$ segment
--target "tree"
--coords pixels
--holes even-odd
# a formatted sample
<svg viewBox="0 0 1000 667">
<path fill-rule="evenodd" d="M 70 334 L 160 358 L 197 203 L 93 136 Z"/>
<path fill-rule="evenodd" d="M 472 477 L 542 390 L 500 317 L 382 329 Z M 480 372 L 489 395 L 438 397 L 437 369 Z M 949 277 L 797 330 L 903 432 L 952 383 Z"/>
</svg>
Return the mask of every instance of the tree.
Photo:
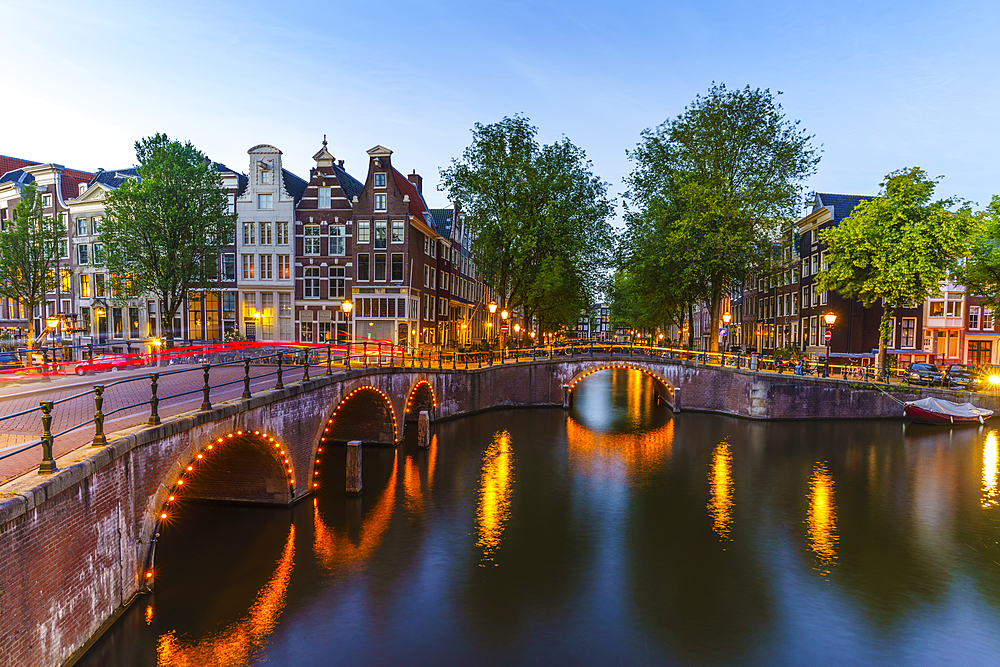
<svg viewBox="0 0 1000 667">
<path fill-rule="evenodd" d="M 883 376 L 887 368 L 886 352 L 891 331 L 891 320 L 894 309 L 923 301 L 925 297 L 940 290 L 940 284 L 967 253 L 971 240 L 981 226 L 979 218 L 972 213 L 966 202 L 955 198 L 930 201 L 940 179 L 929 179 L 921 168 L 905 168 L 886 175 L 877 198 L 862 201 L 838 226 L 821 231 L 818 237 L 828 245 L 827 258 L 828 268 L 817 275 L 817 289 L 835 291 L 847 298 L 857 299 L 867 308 L 882 300 L 884 305 L 880 326 L 880 355 Z"/>
<path fill-rule="evenodd" d="M 42 197 L 38 192 L 34 183 L 29 183 L 21 192 L 21 198 L 14 210 L 11 220 L 0 233 L 0 296 L 12 299 L 23 305 L 27 312 L 28 324 L 26 365 L 31 365 L 34 334 L 35 308 L 44 302 L 46 294 L 56 289 L 56 274 L 58 270 L 61 245 L 67 238 L 67 232 L 60 212 L 55 218 L 45 215 Z"/>
<path fill-rule="evenodd" d="M 1000 307 L 1000 196 L 994 196 L 986 210 L 982 211 L 980 233 L 972 242 L 967 259 L 957 272 L 959 281 L 965 286 L 970 294 L 978 296 L 996 312 Z"/>
<path fill-rule="evenodd" d="M 607 185 L 592 173 L 584 151 L 565 139 L 541 147 L 536 140 L 537 129 L 523 116 L 513 116 L 489 125 L 475 124 L 472 143 L 449 168 L 441 170 L 442 186 L 466 211 L 466 227 L 474 239 L 472 250 L 475 263 L 486 284 L 498 295 L 502 309 L 522 308 L 527 318 L 537 317 L 543 329 L 554 330 L 562 325 L 573 326 L 592 303 L 605 265 L 612 232 L 607 221 L 614 209 L 607 195 Z"/>
<path fill-rule="evenodd" d="M 120 284 L 122 299 L 152 292 L 161 301 L 167 348 L 173 346 L 174 335 L 171 323 L 190 290 L 211 288 L 217 280 L 220 247 L 234 236 L 236 214 L 228 214 L 226 193 L 220 176 L 210 161 L 189 142 L 183 144 L 159 133 L 135 143 L 139 178 L 128 180 L 107 195 L 106 216 L 100 235 L 105 251 L 104 264 Z"/>
<path fill-rule="evenodd" d="M 660 280 L 656 291 L 681 291 L 674 300 L 692 304 L 691 298 L 703 300 L 711 314 L 711 332 L 718 328 L 723 301 L 737 285 L 753 274 L 771 269 L 774 246 L 782 220 L 793 217 L 802 198 L 805 179 L 815 173 L 820 156 L 811 143 L 812 137 L 798 127 L 799 121 L 786 120 L 783 109 L 769 90 L 754 89 L 730 90 L 723 84 L 713 84 L 705 97 L 698 95 L 682 114 L 653 129 L 646 129 L 638 146 L 628 153 L 635 166 L 627 180 L 626 219 L 632 237 L 664 239 L 670 245 L 656 244 L 658 254 L 632 240 L 624 262 L 629 266 L 662 262 L 676 266 L 686 278 L 678 284 Z M 717 349 L 717 340 L 712 336 L 710 349 Z"/>
</svg>

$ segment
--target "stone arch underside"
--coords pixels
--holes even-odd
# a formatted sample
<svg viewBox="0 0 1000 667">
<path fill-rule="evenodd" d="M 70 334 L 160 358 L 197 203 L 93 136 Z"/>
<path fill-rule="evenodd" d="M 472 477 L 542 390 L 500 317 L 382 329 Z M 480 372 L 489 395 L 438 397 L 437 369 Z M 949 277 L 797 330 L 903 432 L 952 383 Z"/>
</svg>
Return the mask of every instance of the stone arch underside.
<svg viewBox="0 0 1000 667">
<path fill-rule="evenodd" d="M 344 397 L 333 411 L 321 436 L 321 443 L 333 443 L 357 440 L 367 444 L 393 444 L 401 437 L 395 413 L 389 396 L 376 387 L 366 385 L 355 388 Z"/>
<path fill-rule="evenodd" d="M 673 409 L 675 405 L 675 389 L 672 383 L 659 373 L 650 369 L 644 365 L 625 361 L 609 361 L 589 366 L 577 372 L 567 384 L 570 401 L 574 390 L 582 380 L 595 373 L 606 370 L 624 369 L 638 371 L 654 379 L 657 384 L 658 393 L 661 399 Z"/>
</svg>

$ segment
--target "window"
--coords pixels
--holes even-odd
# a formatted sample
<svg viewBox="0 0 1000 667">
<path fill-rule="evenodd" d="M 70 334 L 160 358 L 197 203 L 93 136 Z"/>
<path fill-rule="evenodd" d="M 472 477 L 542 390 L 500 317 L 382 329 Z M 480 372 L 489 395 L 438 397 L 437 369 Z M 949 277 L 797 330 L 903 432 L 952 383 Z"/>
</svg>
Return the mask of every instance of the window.
<svg viewBox="0 0 1000 667">
<path fill-rule="evenodd" d="M 358 281 L 369 281 L 369 254 L 359 254 L 357 258 L 357 268 L 356 272 Z"/>
<path fill-rule="evenodd" d="M 439 307 L 438 312 L 444 314 L 448 312 L 447 304 L 447 300 L 443 298 L 439 298 Z"/>
<path fill-rule="evenodd" d="M 277 255 L 277 265 L 278 273 L 277 278 L 280 280 L 290 280 L 290 255 Z"/>
<path fill-rule="evenodd" d="M 89 246 L 85 244 L 77 245 L 78 254 L 77 261 L 78 265 L 85 265 L 89 263 Z"/>
<path fill-rule="evenodd" d="M 387 235 L 387 221 L 375 221 L 375 232 L 374 249 L 386 249 Z"/>
<path fill-rule="evenodd" d="M 386 281 L 386 255 L 383 253 L 376 253 L 374 257 L 374 281 Z"/>
<path fill-rule="evenodd" d="M 257 312 L 256 307 L 256 292 L 247 292 L 243 294 L 243 299 L 244 319 L 251 321 L 253 321 Z"/>
<path fill-rule="evenodd" d="M 373 179 L 374 187 L 379 188 L 386 188 L 386 174 L 383 172 L 376 172 Z"/>
<path fill-rule="evenodd" d="M 272 224 L 269 222 L 260 222 L 260 243 L 263 245 L 272 245 Z"/>
<path fill-rule="evenodd" d="M 68 245 L 68 239 L 63 238 L 59 240 L 59 258 L 69 258 Z"/>
<path fill-rule="evenodd" d="M 87 274 L 82 274 L 79 276 L 80 280 L 80 294 L 81 298 L 91 298 L 90 276 Z"/>
<path fill-rule="evenodd" d="M 817 274 L 819 271 L 819 254 L 812 254 L 812 264 L 811 271 L 813 275 Z"/>
<path fill-rule="evenodd" d="M 802 288 L 802 307 L 805 308 L 810 307 L 810 299 L 809 294 L 811 285 L 807 285 Z"/>
<path fill-rule="evenodd" d="M 230 192 L 227 196 L 227 212 L 230 216 L 235 213 L 235 203 L 236 195 Z"/>
<path fill-rule="evenodd" d="M 43 194 L 42 196 L 43 206 L 47 208 L 48 207 L 52 206 L 52 194 Z"/>
<path fill-rule="evenodd" d="M 436 289 L 437 285 L 436 278 L 436 269 L 432 267 L 430 270 L 430 282 L 429 287 Z"/>
<path fill-rule="evenodd" d="M 84 236 L 88 234 L 88 226 L 86 218 L 78 218 L 76 221 L 76 234 L 79 236 Z"/>
<path fill-rule="evenodd" d="M 790 315 L 798 315 L 799 294 L 797 293 L 792 294 L 791 310 Z"/>
<path fill-rule="evenodd" d="M 304 298 L 309 299 L 320 299 L 320 271 L 319 267 L 306 267 L 304 271 L 305 279 Z"/>
<path fill-rule="evenodd" d="M 271 184 L 272 178 L 271 170 L 266 167 L 262 167 L 260 173 L 260 182 L 263 184 Z"/>
<path fill-rule="evenodd" d="M 916 331 L 916 318 L 902 318 L 901 327 L 901 348 L 906 349 L 914 349 L 916 345 L 916 339 L 915 335 Z"/>
<path fill-rule="evenodd" d="M 91 223 L 92 221 L 92 235 L 98 235 L 100 226 L 103 219 L 102 217 L 93 217 Z"/>
<path fill-rule="evenodd" d="M 320 226 L 315 224 L 309 224 L 304 226 L 304 255 L 320 255 Z"/>
<path fill-rule="evenodd" d="M 313 321 L 302 321 L 300 324 L 300 342 L 313 342 Z"/>
<path fill-rule="evenodd" d="M 361 244 L 366 244 L 370 242 L 370 225 L 369 221 L 361 220 L 358 224 L 356 235 L 356 243 Z"/>
<path fill-rule="evenodd" d="M 223 281 L 232 281 L 236 280 L 235 253 L 224 253 L 222 256 L 222 269 L 221 276 Z"/>
<path fill-rule="evenodd" d="M 391 282 L 402 282 L 403 280 L 404 268 L 403 253 L 393 253 L 391 256 Z"/>
<path fill-rule="evenodd" d="M 318 187 L 318 208 L 331 208 L 332 191 L 332 187 Z"/>
<path fill-rule="evenodd" d="M 334 256 L 344 256 L 346 251 L 345 225 L 329 225 L 329 244 L 330 246 L 329 255 Z"/>
<path fill-rule="evenodd" d="M 374 210 L 377 212 L 383 212 L 387 210 L 387 195 L 384 193 L 376 193 L 374 196 Z"/>
<path fill-rule="evenodd" d="M 330 267 L 329 272 L 330 278 L 329 282 L 330 298 L 343 298 L 345 295 L 345 288 L 346 272 L 344 267 Z"/>
<path fill-rule="evenodd" d="M 400 220 L 392 221 L 392 233 L 391 242 L 395 244 L 404 242 L 404 221 Z"/>
<path fill-rule="evenodd" d="M 255 245 L 255 223 L 251 222 L 243 222 L 243 245 Z"/>
<path fill-rule="evenodd" d="M 242 275 L 243 279 L 255 279 L 255 256 L 252 254 L 242 254 Z"/>
<path fill-rule="evenodd" d="M 983 330 L 994 330 L 994 321 L 993 314 L 991 309 L 987 307 L 983 307 L 982 312 L 982 326 Z"/>
<path fill-rule="evenodd" d="M 292 339 L 292 301 L 290 293 L 279 293 L 279 339 L 288 341 Z"/>
<path fill-rule="evenodd" d="M 429 284 L 429 266 L 424 265 L 423 270 L 423 286 L 428 288 Z"/>
<path fill-rule="evenodd" d="M 95 264 L 101 263 L 103 258 L 103 245 L 99 243 L 93 243 L 93 254 L 92 259 Z"/>
<path fill-rule="evenodd" d="M 231 320 L 236 318 L 236 292 L 223 292 L 223 301 L 222 305 L 223 311 L 223 318 Z"/>
<path fill-rule="evenodd" d="M 992 341 L 970 341 L 968 345 L 968 356 L 967 363 L 975 365 L 989 364 L 992 360 Z"/>
<path fill-rule="evenodd" d="M 825 290 L 820 293 L 820 304 L 823 305 L 827 305 L 828 301 L 828 291 Z"/>
<path fill-rule="evenodd" d="M 980 306 L 971 306 L 969 310 L 969 329 L 979 329 Z"/>
<path fill-rule="evenodd" d="M 258 194 L 258 209 L 263 210 L 269 210 L 273 209 L 273 194 Z"/>
<path fill-rule="evenodd" d="M 276 222 L 276 245 L 289 245 L 289 222 Z"/>
<path fill-rule="evenodd" d="M 809 269 L 809 258 L 802 258 L 801 274 L 803 278 L 810 276 Z"/>
<path fill-rule="evenodd" d="M 72 271 L 68 268 L 60 268 L 60 287 L 61 291 L 68 293 L 71 291 L 71 281 Z M 63 311 L 68 312 L 69 308 L 65 308 Z"/>
<path fill-rule="evenodd" d="M 265 340 L 274 340 L 274 294 L 271 292 L 261 292 L 261 312 L 262 338 Z"/>
<path fill-rule="evenodd" d="M 810 345 L 817 345 L 818 341 L 818 316 L 814 316 L 809 319 L 810 325 Z"/>
<path fill-rule="evenodd" d="M 944 301 L 930 301 L 930 317 L 940 317 L 944 316 Z"/>
<path fill-rule="evenodd" d="M 963 301 L 959 300 L 953 300 L 949 299 L 947 302 L 946 313 L 947 317 L 962 317 L 962 311 Z M 96 251 L 95 256 L 96 258 Z"/>
<path fill-rule="evenodd" d="M 821 269 L 825 271 L 828 269 L 827 252 L 825 250 L 820 253 L 820 259 Z"/>
<path fill-rule="evenodd" d="M 106 294 L 105 274 L 95 274 L 95 297 L 104 297 Z"/>
<path fill-rule="evenodd" d="M 810 231 L 810 243 L 815 245 L 818 241 L 818 229 L 814 229 Z"/>
<path fill-rule="evenodd" d="M 272 255 L 268 254 L 260 254 L 260 279 L 265 280 L 273 280 L 272 261 Z"/>
</svg>

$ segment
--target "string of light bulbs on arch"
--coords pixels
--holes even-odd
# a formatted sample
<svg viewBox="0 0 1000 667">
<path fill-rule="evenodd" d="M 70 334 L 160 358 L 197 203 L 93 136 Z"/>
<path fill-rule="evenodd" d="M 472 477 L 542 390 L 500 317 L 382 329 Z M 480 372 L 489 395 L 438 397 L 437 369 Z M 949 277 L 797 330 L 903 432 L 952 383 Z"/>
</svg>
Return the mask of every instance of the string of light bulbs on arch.
<svg viewBox="0 0 1000 667">
<path fill-rule="evenodd" d="M 415 384 L 410 393 L 405 408 L 405 413 L 409 414 L 415 396 L 418 389 L 421 385 L 426 385 L 431 392 L 433 409 L 437 408 L 436 396 L 432 386 L 427 380 L 422 380 Z"/>
<path fill-rule="evenodd" d="M 671 395 L 674 393 L 674 388 L 663 378 L 657 374 L 641 367 L 622 362 L 623 363 L 613 363 L 604 365 L 591 369 L 574 379 L 569 386 L 569 391 L 572 391 L 575 386 L 585 378 L 594 373 L 605 370 L 624 369 L 635 370 L 643 373 L 660 382 L 670 391 Z"/>
<path fill-rule="evenodd" d="M 218 451 L 225 443 L 233 438 L 251 434 L 263 439 L 277 450 L 276 454 L 280 456 L 289 484 L 289 489 L 293 494 L 295 480 L 288 453 L 284 450 L 281 444 L 265 432 L 257 430 L 252 432 L 239 430 L 230 433 L 209 443 L 196 454 L 182 470 L 167 497 L 156 520 L 155 532 L 159 532 L 159 524 L 168 521 L 171 515 L 171 509 L 176 507 L 180 493 L 183 489 L 188 478 L 197 472 L 197 465 L 205 460 L 207 456 Z M 150 568 L 145 574 L 145 580 L 147 584 L 151 583 L 153 572 Z"/>
<path fill-rule="evenodd" d="M 338 412 L 350 398 L 362 391 L 369 390 L 376 392 L 385 399 L 391 416 L 394 435 L 394 440 L 398 440 L 398 432 L 397 423 L 390 399 L 386 393 L 375 387 L 369 385 L 365 385 L 357 388 L 348 393 L 339 403 L 328 420 L 327 424 L 324 428 L 324 434 L 328 434 Z M 319 483 L 316 479 L 319 475 L 318 467 L 321 465 L 321 457 L 317 456 L 315 460 L 314 479 L 311 486 L 315 489 L 319 487 Z M 324 449 L 323 445 L 326 441 L 327 435 L 320 436 L 320 445 L 317 450 L 318 455 L 323 453 Z"/>
</svg>

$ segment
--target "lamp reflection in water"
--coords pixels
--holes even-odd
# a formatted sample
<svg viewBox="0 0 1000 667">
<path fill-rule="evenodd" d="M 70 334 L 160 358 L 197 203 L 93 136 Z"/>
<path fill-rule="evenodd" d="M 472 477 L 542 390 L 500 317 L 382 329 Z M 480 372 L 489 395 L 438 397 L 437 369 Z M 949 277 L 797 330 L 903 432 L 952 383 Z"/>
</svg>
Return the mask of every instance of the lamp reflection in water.
<svg viewBox="0 0 1000 667">
<path fill-rule="evenodd" d="M 282 555 L 271 578 L 258 594 L 247 615 L 219 632 L 193 644 L 186 644 L 172 631 L 159 636 L 157 648 L 157 665 L 161 667 L 184 667 L 198 665 L 212 665 L 218 667 L 234 667 L 249 664 L 254 655 L 274 629 L 285 604 L 285 596 L 293 567 L 295 528 L 294 523 L 289 529 Z"/>
<path fill-rule="evenodd" d="M 641 483 L 659 470 L 664 461 L 670 459 L 674 434 L 674 423 L 672 419 L 655 429 L 647 431 L 618 433 L 594 431 L 570 417 L 566 418 L 567 440 L 571 463 L 579 473 L 606 478 L 624 475 L 633 483 Z"/>
<path fill-rule="evenodd" d="M 818 570 L 825 575 L 835 563 L 837 557 L 836 550 L 838 539 L 836 532 L 836 510 L 834 496 L 834 483 L 825 463 L 817 463 L 814 468 L 809 484 L 810 488 L 807 518 L 807 537 L 810 547 L 818 558 L 819 565 Z"/>
<path fill-rule="evenodd" d="M 724 440 L 718 444 L 713 453 L 708 479 L 710 486 L 710 500 L 707 506 L 713 521 L 713 528 L 722 540 L 731 540 L 730 532 L 733 520 L 733 496 L 734 486 L 732 478 L 732 456 L 730 450 L 729 443 Z"/>
<path fill-rule="evenodd" d="M 509 515 L 510 499 L 514 476 L 514 459 L 509 431 L 496 432 L 492 442 L 485 452 L 480 479 L 479 500 L 477 511 L 478 535 L 477 545 L 484 551 L 481 566 L 485 567 L 485 562 L 492 561 L 496 552 L 500 545 L 503 531 Z"/>
<path fill-rule="evenodd" d="M 398 449 L 393 462 L 393 467 L 389 482 L 375 506 L 364 520 L 360 530 L 360 540 L 356 544 L 349 539 L 346 530 L 339 532 L 325 524 L 314 498 L 314 551 L 318 560 L 323 567 L 330 569 L 337 567 L 353 567 L 363 564 L 380 544 L 389 524 L 395 504 L 396 487 L 398 466 Z"/>
<path fill-rule="evenodd" d="M 983 492 L 981 504 L 983 509 L 997 506 L 1000 502 L 1000 491 L 998 491 L 998 483 L 1000 483 L 1000 470 L 998 466 L 1000 462 L 1000 452 L 998 448 L 997 431 L 993 430 L 988 434 L 984 444 L 983 457 Z"/>
<path fill-rule="evenodd" d="M 418 514 L 422 513 L 425 497 L 421 477 L 421 465 L 411 456 L 407 456 L 403 472 L 403 484 L 405 496 L 405 505 L 408 512 L 412 514 Z M 432 487 L 438 449 L 437 434 L 432 434 L 430 445 L 428 449 L 428 458 L 426 467 L 427 481 L 428 492 Z"/>
</svg>

